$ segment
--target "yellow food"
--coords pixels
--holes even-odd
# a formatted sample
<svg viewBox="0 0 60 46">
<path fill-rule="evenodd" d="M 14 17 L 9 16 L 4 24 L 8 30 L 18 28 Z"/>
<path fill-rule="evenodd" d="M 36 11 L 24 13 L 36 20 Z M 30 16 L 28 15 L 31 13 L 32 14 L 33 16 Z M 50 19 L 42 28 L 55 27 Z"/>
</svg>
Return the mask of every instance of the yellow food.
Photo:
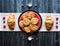
<svg viewBox="0 0 60 46">
<path fill-rule="evenodd" d="M 32 32 L 31 31 L 29 27 L 24 27 L 24 31 L 28 33 Z"/>
<path fill-rule="evenodd" d="M 25 18 L 27 18 L 27 13 L 24 13 L 21 17 L 24 19 Z"/>
<path fill-rule="evenodd" d="M 36 25 L 29 24 L 31 25 L 29 26 L 33 33 L 34 32 L 38 30 L 38 26 Z"/>
<path fill-rule="evenodd" d="M 23 19 L 23 24 L 27 26 L 28 25 L 30 24 L 30 20 L 26 18 Z"/>
<path fill-rule="evenodd" d="M 45 24 L 46 28 L 48 31 L 51 30 L 52 27 L 54 22 L 52 17 L 49 15 L 47 17 L 46 15 Z"/>
<path fill-rule="evenodd" d="M 32 24 L 37 24 L 38 23 L 38 19 L 36 18 L 32 18 L 31 21 Z"/>
<path fill-rule="evenodd" d="M 7 22 L 10 29 L 10 30 L 14 30 L 15 24 L 15 17 L 13 13 L 11 13 L 8 17 Z"/>
<path fill-rule="evenodd" d="M 24 27 L 23 22 L 24 21 L 20 21 L 19 24 L 20 27 Z"/>
<path fill-rule="evenodd" d="M 27 15 L 28 20 L 29 19 L 32 19 L 34 16 L 35 15 L 31 12 L 30 11 Z"/>
</svg>

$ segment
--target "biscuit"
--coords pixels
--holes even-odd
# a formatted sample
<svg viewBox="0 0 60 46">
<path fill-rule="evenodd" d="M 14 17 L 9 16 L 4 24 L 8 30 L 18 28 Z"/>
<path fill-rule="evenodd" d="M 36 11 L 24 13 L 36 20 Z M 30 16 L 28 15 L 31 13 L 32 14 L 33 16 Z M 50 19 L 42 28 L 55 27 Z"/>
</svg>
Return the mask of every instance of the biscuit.
<svg viewBox="0 0 60 46">
<path fill-rule="evenodd" d="M 36 18 L 32 18 L 31 21 L 32 24 L 37 24 L 38 23 L 38 19 Z"/>
<path fill-rule="evenodd" d="M 26 18 L 23 19 L 23 24 L 27 26 L 28 25 L 30 24 L 30 20 Z"/>
<path fill-rule="evenodd" d="M 38 26 L 36 25 L 34 25 L 30 24 L 29 26 L 33 33 L 34 32 L 38 30 Z"/>
<path fill-rule="evenodd" d="M 27 15 L 27 18 L 31 20 L 34 16 L 33 12 L 29 12 Z"/>
<path fill-rule="evenodd" d="M 24 27 L 23 22 L 24 21 L 20 21 L 19 24 L 20 27 Z"/>
<path fill-rule="evenodd" d="M 24 31 L 28 33 L 32 32 L 31 31 L 29 27 L 24 27 Z"/>
<path fill-rule="evenodd" d="M 22 19 L 27 18 L 27 13 L 24 13 L 24 15 L 23 13 L 21 17 L 24 18 Z"/>
</svg>

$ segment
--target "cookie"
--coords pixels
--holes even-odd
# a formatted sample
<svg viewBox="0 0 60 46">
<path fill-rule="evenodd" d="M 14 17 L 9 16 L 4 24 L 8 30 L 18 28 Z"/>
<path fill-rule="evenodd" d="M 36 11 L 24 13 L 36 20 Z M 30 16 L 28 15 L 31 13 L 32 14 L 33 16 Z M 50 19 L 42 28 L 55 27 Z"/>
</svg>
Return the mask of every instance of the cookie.
<svg viewBox="0 0 60 46">
<path fill-rule="evenodd" d="M 31 23 L 33 24 L 37 24 L 38 22 L 38 18 L 35 18 L 35 17 L 31 19 Z"/>
<path fill-rule="evenodd" d="M 30 24 L 30 20 L 26 18 L 23 19 L 23 24 L 27 26 L 28 25 Z"/>
<path fill-rule="evenodd" d="M 30 24 L 29 26 L 33 33 L 34 32 L 38 30 L 38 26 L 36 25 L 34 25 Z"/>
<path fill-rule="evenodd" d="M 19 24 L 20 27 L 24 27 L 23 22 L 24 21 L 20 21 Z"/>
</svg>

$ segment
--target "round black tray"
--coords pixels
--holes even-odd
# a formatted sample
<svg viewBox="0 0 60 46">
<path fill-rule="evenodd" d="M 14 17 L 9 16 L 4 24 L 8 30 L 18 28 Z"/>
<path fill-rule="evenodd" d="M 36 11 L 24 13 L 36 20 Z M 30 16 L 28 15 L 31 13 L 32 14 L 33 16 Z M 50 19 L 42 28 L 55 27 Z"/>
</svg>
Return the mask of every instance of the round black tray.
<svg viewBox="0 0 60 46">
<path fill-rule="evenodd" d="M 35 11 L 31 10 L 26 10 L 28 11 L 23 11 L 25 12 L 21 13 L 18 19 L 18 25 L 21 31 L 25 32 L 23 33 L 31 34 L 35 33 L 39 31 L 42 25 L 42 19 L 40 15 L 40 14 Z M 30 11 L 37 13 L 39 15 L 41 22 L 41 24 L 38 30 L 32 33 L 28 33 L 22 30 L 20 26 L 19 25 L 20 18 L 23 13 L 27 12 Z"/>
</svg>

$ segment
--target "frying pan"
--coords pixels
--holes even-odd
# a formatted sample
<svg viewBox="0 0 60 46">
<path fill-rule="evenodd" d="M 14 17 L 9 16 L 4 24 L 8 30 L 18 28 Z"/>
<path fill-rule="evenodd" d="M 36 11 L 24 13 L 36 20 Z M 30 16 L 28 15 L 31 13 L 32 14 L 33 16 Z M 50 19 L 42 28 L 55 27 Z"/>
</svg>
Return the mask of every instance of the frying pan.
<svg viewBox="0 0 60 46">
<path fill-rule="evenodd" d="M 42 19 L 40 15 L 40 14 L 33 10 L 29 10 L 22 12 L 22 14 L 21 13 L 18 19 L 18 25 L 21 30 L 22 31 L 28 34 L 32 34 L 39 31 L 42 25 Z M 21 15 L 27 12 L 34 12 L 38 17 L 36 18 L 39 18 L 38 28 L 39 26 L 38 30 L 32 33 L 28 33 L 23 30 L 19 25 L 20 17 L 23 16 Z"/>
</svg>

